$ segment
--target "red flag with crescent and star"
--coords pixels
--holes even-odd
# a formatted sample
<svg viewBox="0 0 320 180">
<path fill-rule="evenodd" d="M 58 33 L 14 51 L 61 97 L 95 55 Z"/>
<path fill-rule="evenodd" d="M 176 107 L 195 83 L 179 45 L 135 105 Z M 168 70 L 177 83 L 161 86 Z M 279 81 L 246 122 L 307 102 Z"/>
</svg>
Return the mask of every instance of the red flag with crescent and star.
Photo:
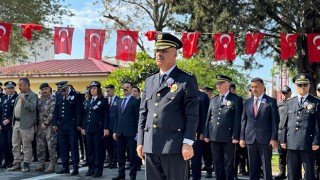
<svg viewBox="0 0 320 180">
<path fill-rule="evenodd" d="M 181 40 L 183 44 L 183 58 L 191 58 L 193 54 L 194 55 L 198 53 L 197 45 L 197 41 L 200 34 L 199 32 L 190 33 L 186 32 L 184 32 L 183 31 Z"/>
<path fill-rule="evenodd" d="M 102 55 L 105 38 L 105 30 L 97 29 L 86 29 L 85 32 L 85 54 L 84 58 L 87 59 L 93 59 L 100 60 L 102 59 Z"/>
<path fill-rule="evenodd" d="M 144 34 L 147 38 L 149 42 L 150 41 L 155 40 L 155 35 L 158 33 L 156 31 L 152 30 L 148 31 Z"/>
<path fill-rule="evenodd" d="M 32 24 L 22 24 L 21 27 L 23 29 L 22 36 L 26 37 L 27 41 L 30 41 L 32 37 L 32 31 L 35 30 L 33 31 L 38 31 L 43 30 L 43 26 L 42 25 Z"/>
<path fill-rule="evenodd" d="M 122 30 L 118 30 L 117 33 L 117 40 L 116 45 L 117 43 L 116 54 L 116 58 L 117 60 L 130 61 L 135 62 L 136 54 L 136 50 L 138 39 L 138 31 Z"/>
<path fill-rule="evenodd" d="M 10 39 L 10 35 L 12 27 L 12 24 L 10 23 L 0 23 L 0 50 L 3 51 L 7 52 L 9 49 Z"/>
<path fill-rule="evenodd" d="M 294 56 L 296 52 L 295 47 L 295 43 L 298 36 L 298 34 L 280 34 L 280 40 L 281 58 L 282 60 L 286 60 L 291 57 Z"/>
<path fill-rule="evenodd" d="M 307 34 L 307 38 L 308 52 L 309 62 L 320 62 L 320 34 Z"/>
<path fill-rule="evenodd" d="M 233 60 L 236 58 L 235 47 L 235 41 L 234 34 L 228 33 L 230 34 L 226 34 L 216 33 L 214 36 L 215 59 L 218 60 Z"/>
<path fill-rule="evenodd" d="M 265 34 L 259 33 L 249 33 L 247 34 L 246 35 L 246 46 L 245 53 L 248 54 L 253 55 L 256 51 L 259 44 L 264 35 Z"/>
<path fill-rule="evenodd" d="M 71 55 L 72 44 L 72 40 L 73 36 L 74 28 L 60 27 L 54 27 L 54 53 L 57 54 L 63 53 Z"/>
</svg>

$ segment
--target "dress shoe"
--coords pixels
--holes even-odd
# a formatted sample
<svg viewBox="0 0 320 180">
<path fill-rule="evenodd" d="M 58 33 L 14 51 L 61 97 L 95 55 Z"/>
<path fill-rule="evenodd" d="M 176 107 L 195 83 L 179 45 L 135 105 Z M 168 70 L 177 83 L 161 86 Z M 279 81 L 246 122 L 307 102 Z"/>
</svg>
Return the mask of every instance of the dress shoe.
<svg viewBox="0 0 320 180">
<path fill-rule="evenodd" d="M 125 170 L 129 170 L 130 168 L 130 164 L 126 164 L 125 169 Z"/>
<path fill-rule="evenodd" d="M 81 165 L 79 166 L 84 167 L 88 166 L 88 163 L 85 159 L 81 164 Z"/>
<path fill-rule="evenodd" d="M 84 175 L 87 176 L 93 176 L 95 174 L 91 171 L 89 171 Z"/>
<path fill-rule="evenodd" d="M 119 175 L 113 178 L 111 179 L 114 180 L 125 180 L 125 176 L 121 176 Z"/>
<path fill-rule="evenodd" d="M 104 168 L 110 168 L 110 167 L 112 164 L 108 162 L 105 166 L 104 164 Z"/>
<path fill-rule="evenodd" d="M 103 175 L 100 173 L 98 174 L 94 174 L 93 177 L 101 177 Z"/>
<path fill-rule="evenodd" d="M 281 180 L 286 179 L 286 176 L 284 174 L 280 174 L 274 178 L 276 179 L 274 180 Z"/>
<path fill-rule="evenodd" d="M 79 174 L 78 167 L 74 168 L 73 169 L 73 170 L 71 174 L 72 175 L 78 175 Z"/>
<path fill-rule="evenodd" d="M 244 176 L 246 176 L 250 174 L 246 171 L 240 171 L 240 175 L 241 174 Z"/>
<path fill-rule="evenodd" d="M 69 174 L 70 172 L 70 170 L 66 168 L 61 168 L 60 171 L 55 172 L 58 174 Z"/>
</svg>

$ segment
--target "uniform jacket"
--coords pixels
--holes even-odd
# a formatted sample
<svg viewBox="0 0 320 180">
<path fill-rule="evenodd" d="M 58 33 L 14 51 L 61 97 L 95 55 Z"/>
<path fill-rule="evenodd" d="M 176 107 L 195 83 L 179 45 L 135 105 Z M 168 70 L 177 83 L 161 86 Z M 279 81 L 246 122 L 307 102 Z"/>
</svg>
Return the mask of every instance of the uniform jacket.
<svg viewBox="0 0 320 180">
<path fill-rule="evenodd" d="M 138 131 L 138 145 L 144 145 L 144 152 L 148 153 L 159 154 L 181 153 L 184 138 L 191 140 L 195 139 L 197 125 L 199 120 L 199 105 L 197 85 L 197 81 L 194 76 L 175 67 L 160 86 L 160 74 L 158 73 L 146 79 L 144 89 L 142 93 L 140 112 L 140 117 Z"/>
<path fill-rule="evenodd" d="M 286 104 L 286 102 L 284 101 L 282 101 L 278 103 L 278 108 L 280 120 L 279 124 L 279 128 L 278 132 L 280 133 L 278 133 L 279 137 L 278 136 L 279 140 L 281 136 L 281 129 L 284 125 L 285 121 L 285 118 L 284 118 L 286 114 L 285 108 Z"/>
<path fill-rule="evenodd" d="M 114 133 L 116 133 L 118 137 L 119 136 L 123 135 L 124 136 L 136 136 L 137 132 L 137 128 L 139 119 L 139 100 L 138 100 L 132 96 L 131 96 L 127 103 L 123 112 L 121 112 L 121 106 L 123 99 L 118 102 L 118 117 L 119 118 L 115 119 L 114 126 Z"/>
<path fill-rule="evenodd" d="M 109 107 L 108 103 L 106 99 L 102 97 L 101 98 L 97 98 L 94 102 L 90 103 L 91 99 L 86 100 L 84 103 L 85 119 L 84 117 L 83 126 L 87 132 L 93 132 L 100 131 L 104 129 L 108 129 L 109 124 L 110 120 L 110 116 Z"/>
<path fill-rule="evenodd" d="M 304 103 L 303 107 L 300 107 L 298 101 L 298 97 L 294 97 L 288 100 L 286 104 L 286 114 L 284 118 L 284 125 L 281 129 L 281 143 L 287 143 L 287 149 L 296 150 L 311 150 L 313 145 L 319 145 L 319 137 L 320 107 L 319 105 L 320 101 L 318 98 L 311 96 L 313 95 L 308 95 Z"/>
<path fill-rule="evenodd" d="M 1 128 L 4 129 L 8 129 L 12 128 L 13 115 L 14 109 L 14 105 L 18 95 L 14 93 L 10 99 L 8 99 L 8 95 L 6 95 L 2 96 L 1 100 Z M 3 120 L 4 120 L 7 119 L 11 122 L 9 124 L 5 125 L 3 124 Z"/>
<path fill-rule="evenodd" d="M 115 97 L 110 108 L 110 122 L 108 128 L 110 131 L 114 132 L 114 123 L 118 117 L 118 106 L 122 105 L 118 103 L 121 103 L 122 101 L 122 99 L 120 97 L 116 96 Z"/>
<path fill-rule="evenodd" d="M 243 109 L 243 103 L 241 98 L 233 93 L 229 92 L 225 99 L 227 99 L 221 104 L 219 95 L 214 96 L 211 100 L 204 132 L 204 137 L 208 138 L 212 141 L 221 142 L 232 142 L 232 138 L 233 139 L 239 140 L 240 136 L 241 126 L 241 116 Z"/>
<path fill-rule="evenodd" d="M 36 94 L 33 91 L 29 90 L 29 92 L 25 93 L 25 99 L 24 103 L 22 100 L 21 105 L 20 124 L 20 129 L 27 130 L 31 129 L 37 122 L 37 102 L 38 98 Z M 17 96 L 14 107 L 16 105 L 18 98 Z M 13 119 L 13 126 L 14 124 L 14 117 Z M 13 114 L 14 116 L 14 111 Z"/>
<path fill-rule="evenodd" d="M 82 127 L 82 120 L 83 116 L 82 109 L 82 99 L 79 93 L 78 93 L 73 90 L 72 89 L 68 95 L 67 95 L 65 99 L 64 98 L 61 94 L 57 94 L 56 97 L 56 105 L 54 110 L 53 119 L 53 126 L 57 126 L 65 130 L 66 130 L 77 127 Z"/>
<path fill-rule="evenodd" d="M 258 110 L 257 117 L 254 116 L 253 105 L 254 101 L 254 97 L 248 98 L 250 99 L 245 100 L 243 108 L 241 127 L 241 135 L 240 139 L 245 140 L 247 144 L 253 144 L 255 141 L 260 144 L 269 144 L 270 140 L 278 140 L 278 135 L 279 113 L 277 107 L 276 99 L 270 97 L 264 94 L 261 100 L 261 102 Z"/>
<path fill-rule="evenodd" d="M 54 113 L 55 103 L 55 98 L 52 96 L 50 96 L 46 98 L 43 97 L 39 98 L 38 103 L 38 121 L 41 125 L 41 123 L 46 123 L 52 125 L 53 111 Z"/>
</svg>

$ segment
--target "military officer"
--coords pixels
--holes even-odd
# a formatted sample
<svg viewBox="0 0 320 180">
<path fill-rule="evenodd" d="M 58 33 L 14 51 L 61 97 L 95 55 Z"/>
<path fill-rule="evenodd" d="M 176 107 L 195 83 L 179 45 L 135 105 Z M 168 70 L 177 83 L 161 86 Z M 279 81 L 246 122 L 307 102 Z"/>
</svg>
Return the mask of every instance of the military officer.
<svg viewBox="0 0 320 180">
<path fill-rule="evenodd" d="M 1 165 L 1 168 L 7 168 L 11 167 L 13 162 L 12 145 L 12 118 L 14 107 L 14 105 L 18 95 L 15 92 L 16 83 L 12 81 L 8 81 L 3 85 L 5 85 L 5 89 L 6 95 L 4 95 L 1 99 L 1 111 L 1 120 L 2 118 L 1 125 L 1 144 L 4 155 L 5 160 L 4 164 Z"/>
<path fill-rule="evenodd" d="M 176 37 L 168 33 L 160 33 L 155 36 L 156 43 L 155 48 L 156 58 L 155 62 L 161 71 L 146 79 L 144 89 L 142 93 L 140 112 L 140 117 L 138 129 L 138 144 L 137 151 L 140 158 L 145 158 L 146 166 L 146 180 L 152 180 L 172 179 L 179 180 L 188 179 L 188 160 L 193 157 L 194 153 L 192 145 L 195 139 L 197 126 L 199 119 L 199 107 L 197 81 L 195 76 L 180 69 L 176 66 L 176 59 L 178 55 L 177 50 L 182 47 L 182 42 Z"/>
<path fill-rule="evenodd" d="M 319 132 L 320 114 L 319 110 L 320 106 L 320 100 L 317 98 L 309 94 L 310 86 L 311 76 L 307 74 L 298 74 L 293 78 L 293 82 L 295 83 L 297 94 L 299 95 L 287 100 L 286 107 L 286 113 L 284 126 L 281 129 L 281 147 L 287 150 L 288 162 L 288 180 L 295 180 L 300 178 L 301 170 L 301 166 L 303 163 L 304 171 L 304 179 L 312 180 L 315 179 L 314 168 L 314 155 L 315 151 L 319 149 Z"/>
<path fill-rule="evenodd" d="M 110 134 L 110 132 L 108 129 L 110 118 L 109 108 L 107 100 L 103 96 L 100 82 L 95 81 L 91 81 L 90 87 L 87 100 L 84 102 L 85 116 L 83 123 L 83 128 L 82 133 L 86 135 L 87 148 L 88 152 L 87 151 L 88 157 L 88 171 L 85 176 L 91 176 L 98 177 L 102 176 L 103 172 L 103 167 L 105 156 L 104 137 Z"/>
<path fill-rule="evenodd" d="M 56 90 L 60 93 L 56 95 L 56 103 L 53 116 L 53 127 L 58 134 L 58 139 L 60 148 L 60 152 L 62 161 L 62 168 L 57 172 L 58 174 L 69 173 L 69 150 L 71 147 L 71 154 L 73 166 L 73 170 L 71 175 L 76 175 L 80 172 L 78 171 L 79 165 L 79 158 L 78 135 L 78 130 L 81 130 L 82 122 L 82 112 L 81 114 L 82 106 L 82 99 L 79 93 L 76 92 L 68 86 L 68 81 L 61 81 L 56 83 L 58 90 Z"/>
<path fill-rule="evenodd" d="M 238 96 L 234 94 L 229 91 L 231 79 L 230 77 L 223 75 L 216 75 L 217 83 L 216 87 L 219 94 L 215 96 L 211 99 L 206 123 L 204 130 L 204 138 L 205 142 L 211 142 L 211 147 L 215 165 L 215 171 L 217 179 L 221 179 L 234 180 L 234 158 L 235 144 L 239 143 L 241 124 L 241 115 L 243 107 L 242 106 L 242 99 Z"/>
<path fill-rule="evenodd" d="M 316 179 L 319 180 L 320 178 L 320 152 L 319 148 L 316 152 L 315 159 L 315 171 Z M 316 93 L 318 98 L 320 98 L 320 82 L 318 85 L 317 83 L 316 89 Z"/>
<path fill-rule="evenodd" d="M 55 172 L 55 164 L 57 157 L 57 153 L 56 148 L 57 142 L 56 133 L 53 128 L 52 123 L 53 112 L 55 107 L 55 98 L 51 94 L 51 88 L 48 83 L 42 83 L 39 87 L 41 92 L 41 96 L 38 101 L 38 130 L 36 138 L 37 144 L 37 154 L 39 162 L 38 167 L 34 170 L 40 172 L 44 171 L 47 173 L 51 173 Z M 50 162 L 49 167 L 45 170 L 46 151 L 47 147 L 49 152 Z"/>
</svg>

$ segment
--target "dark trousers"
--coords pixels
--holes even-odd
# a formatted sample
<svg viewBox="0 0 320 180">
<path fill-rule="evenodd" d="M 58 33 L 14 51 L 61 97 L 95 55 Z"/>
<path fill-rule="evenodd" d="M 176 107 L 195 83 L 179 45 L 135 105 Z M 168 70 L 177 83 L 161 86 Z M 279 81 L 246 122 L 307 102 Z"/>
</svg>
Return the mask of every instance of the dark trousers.
<svg viewBox="0 0 320 180">
<path fill-rule="evenodd" d="M 58 131 L 58 135 L 60 151 L 61 158 L 63 167 L 69 169 L 69 152 L 71 149 L 71 157 L 73 164 L 74 167 L 78 168 L 79 162 L 79 155 L 78 136 L 78 131 L 76 128 L 67 130 L 62 130 L 61 127 Z"/>
<path fill-rule="evenodd" d="M 191 160 L 192 180 L 200 180 L 201 178 L 201 169 L 202 163 L 203 147 L 203 143 L 204 141 L 199 140 L 195 140 L 193 146 L 194 151 L 194 155 Z"/>
<path fill-rule="evenodd" d="M 237 142 L 235 149 L 235 164 L 234 168 L 235 176 L 237 176 L 239 165 L 240 167 L 240 172 L 244 172 L 249 171 L 248 160 L 248 154 L 246 146 L 245 148 L 240 147 L 240 146 Z"/>
<path fill-rule="evenodd" d="M 319 149 L 315 151 L 315 173 L 319 174 L 320 172 L 320 150 Z"/>
<path fill-rule="evenodd" d="M 203 158 L 205 166 L 205 168 L 207 172 L 208 173 L 212 173 L 213 157 L 212 158 L 211 144 L 209 143 L 203 142 L 203 147 L 204 149 L 203 154 Z"/>
<path fill-rule="evenodd" d="M 1 147 L 3 154 L 4 152 L 5 163 L 8 164 L 13 162 L 12 145 L 12 129 L 5 129 L 1 130 Z M 0 156 L 0 158 L 2 162 L 2 158 Z M 2 155 L 1 151 L 0 152 Z"/>
<path fill-rule="evenodd" d="M 92 132 L 86 132 L 87 150 L 88 160 L 87 158 L 88 166 L 88 171 L 90 174 L 93 173 L 96 175 L 102 175 L 103 173 L 103 168 L 105 156 L 105 148 L 103 136 L 103 129 L 100 129 L 100 131 Z"/>
<path fill-rule="evenodd" d="M 88 159 L 87 155 L 87 151 L 85 150 L 87 150 L 85 142 L 86 142 L 86 139 L 84 135 L 79 131 L 78 132 L 79 146 L 80 150 L 80 154 L 81 158 L 87 157 L 85 158 Z"/>
<path fill-rule="evenodd" d="M 37 160 L 37 144 L 36 139 L 37 133 L 34 133 L 34 138 L 32 142 L 32 149 L 33 159 L 36 160 Z"/>
<path fill-rule="evenodd" d="M 145 154 L 146 170 L 146 180 L 188 180 L 189 178 L 189 170 L 188 165 L 189 161 L 185 161 L 180 153 L 178 154 L 159 154 L 161 155 L 147 153 Z"/>
<path fill-rule="evenodd" d="M 279 159 L 279 169 L 280 171 L 284 171 L 285 173 L 287 162 L 287 150 L 282 148 L 280 144 L 278 145 Z"/>
<path fill-rule="evenodd" d="M 249 176 L 250 180 L 259 180 L 261 165 L 262 165 L 263 172 L 264 176 L 264 180 L 271 180 L 272 178 L 271 164 L 272 150 L 268 144 L 260 144 L 256 142 L 255 143 L 247 145 L 249 161 L 250 171 Z"/>
<path fill-rule="evenodd" d="M 229 142 L 217 142 L 211 141 L 212 154 L 214 159 L 214 163 L 216 179 L 227 180 L 233 180 L 234 178 L 234 152 L 235 146 L 233 143 Z"/>
<path fill-rule="evenodd" d="M 136 152 L 137 142 L 135 139 L 135 136 L 124 136 L 120 135 L 122 136 L 117 136 L 117 142 L 118 156 L 119 168 L 118 172 L 120 176 L 125 176 L 125 172 L 126 156 L 126 149 L 128 146 L 130 157 L 130 171 L 129 175 L 132 176 L 136 176 L 137 170 L 137 156 Z"/>
<path fill-rule="evenodd" d="M 113 139 L 112 135 L 113 133 L 114 132 L 110 131 L 110 135 L 105 137 L 105 142 L 106 148 L 108 155 L 108 162 L 114 164 L 118 163 L 117 162 L 117 142 Z"/>
<path fill-rule="evenodd" d="M 304 175 L 304 179 L 307 180 L 313 180 L 315 179 L 314 166 L 314 151 L 310 150 L 306 151 L 300 150 L 289 150 L 288 148 L 287 152 L 288 162 L 288 179 L 291 180 L 299 180 L 301 177 L 301 164 L 303 167 L 305 172 Z"/>
</svg>

